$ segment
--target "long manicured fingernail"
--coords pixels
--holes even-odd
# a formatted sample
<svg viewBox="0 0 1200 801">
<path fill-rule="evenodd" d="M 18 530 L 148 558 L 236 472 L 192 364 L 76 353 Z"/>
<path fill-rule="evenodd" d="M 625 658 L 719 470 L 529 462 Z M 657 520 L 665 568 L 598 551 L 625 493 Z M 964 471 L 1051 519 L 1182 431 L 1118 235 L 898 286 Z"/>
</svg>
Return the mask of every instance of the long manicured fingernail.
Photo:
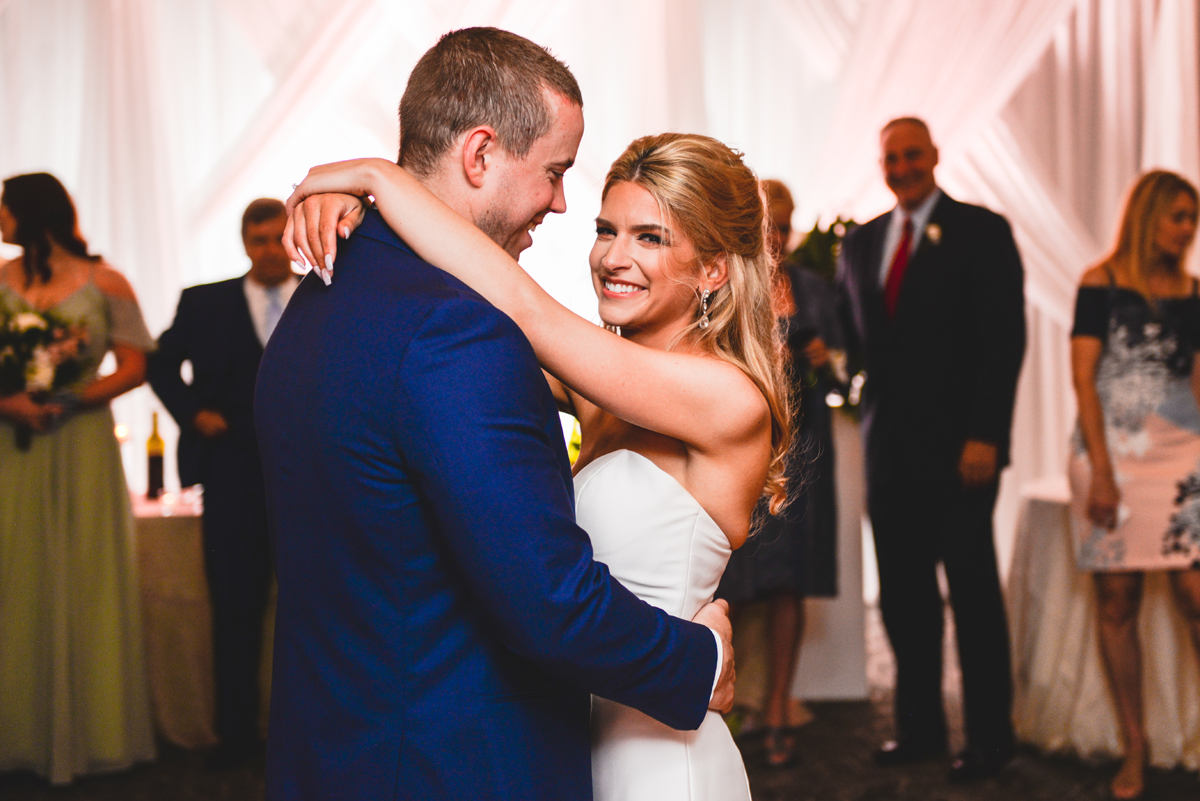
<svg viewBox="0 0 1200 801">
<path fill-rule="evenodd" d="M 344 239 L 348 239 L 350 234 L 350 230 L 348 226 L 344 226 L 339 229 L 340 236 Z"/>
<path fill-rule="evenodd" d="M 318 269 L 317 272 L 319 276 L 322 279 L 326 286 L 330 286 L 332 279 L 332 273 L 328 271 L 322 271 Z"/>
<path fill-rule="evenodd" d="M 334 260 L 331 254 L 327 253 L 324 257 L 325 270 L 332 271 L 334 262 Z"/>
</svg>

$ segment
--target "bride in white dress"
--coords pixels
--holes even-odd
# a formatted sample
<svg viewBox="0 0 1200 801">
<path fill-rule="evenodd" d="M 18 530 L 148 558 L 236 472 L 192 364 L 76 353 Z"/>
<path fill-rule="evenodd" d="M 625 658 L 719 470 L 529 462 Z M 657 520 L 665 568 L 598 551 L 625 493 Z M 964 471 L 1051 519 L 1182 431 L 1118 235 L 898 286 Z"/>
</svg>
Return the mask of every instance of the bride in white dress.
<svg viewBox="0 0 1200 801">
<path fill-rule="evenodd" d="M 639 598 L 688 620 L 712 597 L 729 556 L 750 534 L 752 508 L 764 491 L 776 509 L 784 500 L 782 460 L 790 434 L 770 289 L 773 266 L 765 246 L 763 206 L 757 179 L 738 154 L 716 140 L 696 135 L 664 134 L 635 140 L 613 165 L 604 184 L 596 241 L 589 259 L 603 329 L 583 319 L 550 298 L 500 247 L 442 203 L 397 165 L 377 158 L 315 167 L 288 202 L 295 210 L 285 243 L 297 259 L 331 266 L 337 231 L 344 236 L 362 217 L 357 199 L 325 195 L 300 203 L 307 196 L 322 193 L 372 194 L 384 219 L 422 258 L 454 275 L 510 316 L 530 339 L 562 410 L 578 418 L 583 439 L 575 477 L 578 523 L 591 537 L 596 559 Z M 598 801 L 736 801 L 750 797 L 742 759 L 721 717 L 712 710 L 697 731 L 676 731 L 631 708 L 595 697 L 592 714 L 594 795 Z"/>
</svg>

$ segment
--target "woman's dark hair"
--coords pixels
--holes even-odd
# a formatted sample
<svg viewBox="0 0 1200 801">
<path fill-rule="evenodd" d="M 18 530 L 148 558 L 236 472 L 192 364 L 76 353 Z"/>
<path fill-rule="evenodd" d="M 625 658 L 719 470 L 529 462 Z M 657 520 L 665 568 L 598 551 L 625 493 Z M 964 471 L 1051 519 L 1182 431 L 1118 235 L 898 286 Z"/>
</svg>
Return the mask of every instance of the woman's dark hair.
<svg viewBox="0 0 1200 801">
<path fill-rule="evenodd" d="M 53 241 L 73 255 L 95 261 L 101 257 L 89 254 L 87 244 L 78 231 L 76 210 L 66 189 L 55 177 L 47 173 L 34 173 L 14 176 L 4 180 L 0 202 L 11 214 L 16 222 L 15 243 L 23 248 L 23 263 L 27 288 L 37 280 L 47 282 L 52 278 L 48 262 Z"/>
</svg>

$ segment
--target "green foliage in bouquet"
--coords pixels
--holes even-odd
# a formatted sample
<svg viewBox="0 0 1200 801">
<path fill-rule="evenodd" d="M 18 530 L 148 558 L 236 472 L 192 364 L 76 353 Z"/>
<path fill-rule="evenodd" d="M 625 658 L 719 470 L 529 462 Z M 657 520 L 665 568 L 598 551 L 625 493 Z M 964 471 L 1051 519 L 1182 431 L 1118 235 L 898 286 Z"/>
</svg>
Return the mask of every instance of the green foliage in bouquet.
<svg viewBox="0 0 1200 801">
<path fill-rule="evenodd" d="M 818 222 L 788 258 L 823 277 L 829 285 L 835 281 L 842 240 L 848 232 L 858 225 L 852 220 L 843 220 L 839 217 L 827 229 L 822 230 Z"/>
<path fill-rule="evenodd" d="M 78 355 L 87 337 L 73 326 L 51 314 L 30 312 L 20 312 L 4 318 L 0 330 L 0 396 L 11 395 L 22 391 L 47 392 L 66 386 L 78 378 L 81 373 L 81 366 Z"/>
<path fill-rule="evenodd" d="M 824 231 L 817 223 L 787 259 L 822 278 L 826 283 L 832 285 L 836 279 L 843 238 L 858 225 L 852 220 L 843 220 L 840 216 Z M 862 388 L 866 380 L 861 352 L 849 351 L 840 359 L 834 358 L 836 365 L 829 369 L 824 381 L 833 388 L 825 402 L 853 419 L 858 420 Z M 811 387 L 817 384 L 816 374 L 805 377 L 806 384 Z"/>
<path fill-rule="evenodd" d="M 74 326 L 48 313 L 17 312 L 4 318 L 0 330 L 0 397 L 27 391 L 35 403 L 45 403 L 52 393 L 68 385 L 81 375 L 82 367 L 79 356 L 87 340 L 86 328 Z M 32 430 L 28 425 L 18 424 L 15 433 L 17 449 L 26 453 L 32 445 Z"/>
</svg>

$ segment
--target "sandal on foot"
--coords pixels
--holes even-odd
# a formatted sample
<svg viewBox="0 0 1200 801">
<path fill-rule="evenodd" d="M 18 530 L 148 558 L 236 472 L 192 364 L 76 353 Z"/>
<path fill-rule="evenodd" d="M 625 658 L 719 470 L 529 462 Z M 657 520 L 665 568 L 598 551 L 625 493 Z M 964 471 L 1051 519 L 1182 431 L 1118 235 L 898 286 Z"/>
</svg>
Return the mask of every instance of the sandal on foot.
<svg viewBox="0 0 1200 801">
<path fill-rule="evenodd" d="M 791 765 L 796 759 L 796 755 L 794 738 L 781 727 L 769 727 L 764 737 L 764 744 L 766 752 L 766 759 L 768 766 L 775 768 L 782 768 Z"/>
<path fill-rule="evenodd" d="M 1145 789 L 1144 764 L 1138 783 L 1131 782 L 1128 777 L 1124 777 L 1125 766 L 1120 770 L 1110 783 L 1109 788 L 1109 798 L 1115 801 L 1135 801 L 1144 797 Z"/>
</svg>

